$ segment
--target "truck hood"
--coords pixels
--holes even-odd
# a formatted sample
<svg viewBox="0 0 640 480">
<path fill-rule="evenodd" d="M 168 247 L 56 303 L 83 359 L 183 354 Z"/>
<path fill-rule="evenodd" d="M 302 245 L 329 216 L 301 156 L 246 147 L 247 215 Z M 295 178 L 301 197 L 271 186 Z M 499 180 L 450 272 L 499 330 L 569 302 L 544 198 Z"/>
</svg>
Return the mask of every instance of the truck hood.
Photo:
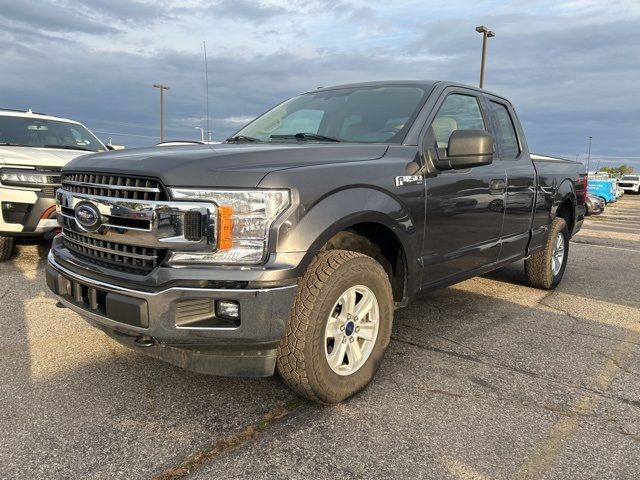
<svg viewBox="0 0 640 480">
<path fill-rule="evenodd" d="M 75 150 L 29 147 L 0 146 L 0 164 L 24 166 L 45 167 L 55 167 L 59 168 L 63 166 L 73 159 L 87 154 L 87 152 Z"/>
<path fill-rule="evenodd" d="M 231 144 L 161 147 L 105 152 L 82 157 L 70 162 L 63 171 L 74 171 L 108 173 L 136 176 L 149 176 L 159 178 L 166 186 L 223 187 L 250 188 L 256 187 L 265 175 L 273 171 L 316 164 L 337 163 L 377 159 L 384 155 L 388 147 L 384 145 L 340 144 L 312 143 L 304 144 Z"/>
</svg>

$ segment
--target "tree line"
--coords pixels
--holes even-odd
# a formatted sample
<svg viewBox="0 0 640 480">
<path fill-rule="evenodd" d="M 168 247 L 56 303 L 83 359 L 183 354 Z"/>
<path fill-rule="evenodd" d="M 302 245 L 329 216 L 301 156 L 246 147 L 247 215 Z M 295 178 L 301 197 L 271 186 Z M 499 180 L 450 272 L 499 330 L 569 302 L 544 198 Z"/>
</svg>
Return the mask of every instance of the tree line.
<svg viewBox="0 0 640 480">
<path fill-rule="evenodd" d="M 622 177 L 622 176 L 630 174 L 634 172 L 634 168 L 625 164 L 623 164 L 617 167 L 602 167 L 600 170 L 608 173 L 611 177 L 618 178 Z"/>
</svg>

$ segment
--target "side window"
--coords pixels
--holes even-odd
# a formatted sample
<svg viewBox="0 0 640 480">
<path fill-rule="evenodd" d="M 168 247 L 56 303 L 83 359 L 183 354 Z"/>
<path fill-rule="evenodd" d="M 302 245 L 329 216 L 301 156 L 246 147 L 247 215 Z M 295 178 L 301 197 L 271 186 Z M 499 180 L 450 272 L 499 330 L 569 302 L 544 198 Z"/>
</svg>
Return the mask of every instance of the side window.
<svg viewBox="0 0 640 480">
<path fill-rule="evenodd" d="M 496 142 L 501 157 L 505 159 L 515 159 L 520 152 L 517 136 L 513 122 L 507 109 L 504 105 L 491 101 L 489 101 L 490 107 L 498 128 Z"/>
<path fill-rule="evenodd" d="M 454 130 L 486 130 L 485 125 L 478 102 L 477 98 L 473 96 L 460 94 L 451 94 L 446 98 L 431 125 L 435 136 L 438 148 L 447 148 L 450 135 Z"/>
</svg>

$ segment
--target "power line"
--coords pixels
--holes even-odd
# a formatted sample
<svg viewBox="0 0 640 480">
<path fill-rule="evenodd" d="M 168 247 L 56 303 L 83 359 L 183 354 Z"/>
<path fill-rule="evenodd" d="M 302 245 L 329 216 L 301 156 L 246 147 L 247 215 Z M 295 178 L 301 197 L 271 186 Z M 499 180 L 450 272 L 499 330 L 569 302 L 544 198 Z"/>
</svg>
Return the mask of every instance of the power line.
<svg viewBox="0 0 640 480">
<path fill-rule="evenodd" d="M 110 135 L 128 137 L 146 138 L 157 139 L 157 136 L 144 135 L 127 133 L 110 132 L 92 129 L 92 132 L 106 135 Z"/>
</svg>

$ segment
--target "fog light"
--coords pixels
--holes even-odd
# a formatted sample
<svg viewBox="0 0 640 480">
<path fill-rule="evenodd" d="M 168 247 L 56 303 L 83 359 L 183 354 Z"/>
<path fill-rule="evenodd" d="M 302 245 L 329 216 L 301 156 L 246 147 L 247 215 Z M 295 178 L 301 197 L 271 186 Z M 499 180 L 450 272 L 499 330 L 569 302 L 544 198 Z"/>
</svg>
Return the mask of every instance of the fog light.
<svg viewBox="0 0 640 480">
<path fill-rule="evenodd" d="M 234 319 L 239 319 L 239 303 L 235 301 L 225 300 L 216 300 L 216 315 L 219 317 Z"/>
</svg>

